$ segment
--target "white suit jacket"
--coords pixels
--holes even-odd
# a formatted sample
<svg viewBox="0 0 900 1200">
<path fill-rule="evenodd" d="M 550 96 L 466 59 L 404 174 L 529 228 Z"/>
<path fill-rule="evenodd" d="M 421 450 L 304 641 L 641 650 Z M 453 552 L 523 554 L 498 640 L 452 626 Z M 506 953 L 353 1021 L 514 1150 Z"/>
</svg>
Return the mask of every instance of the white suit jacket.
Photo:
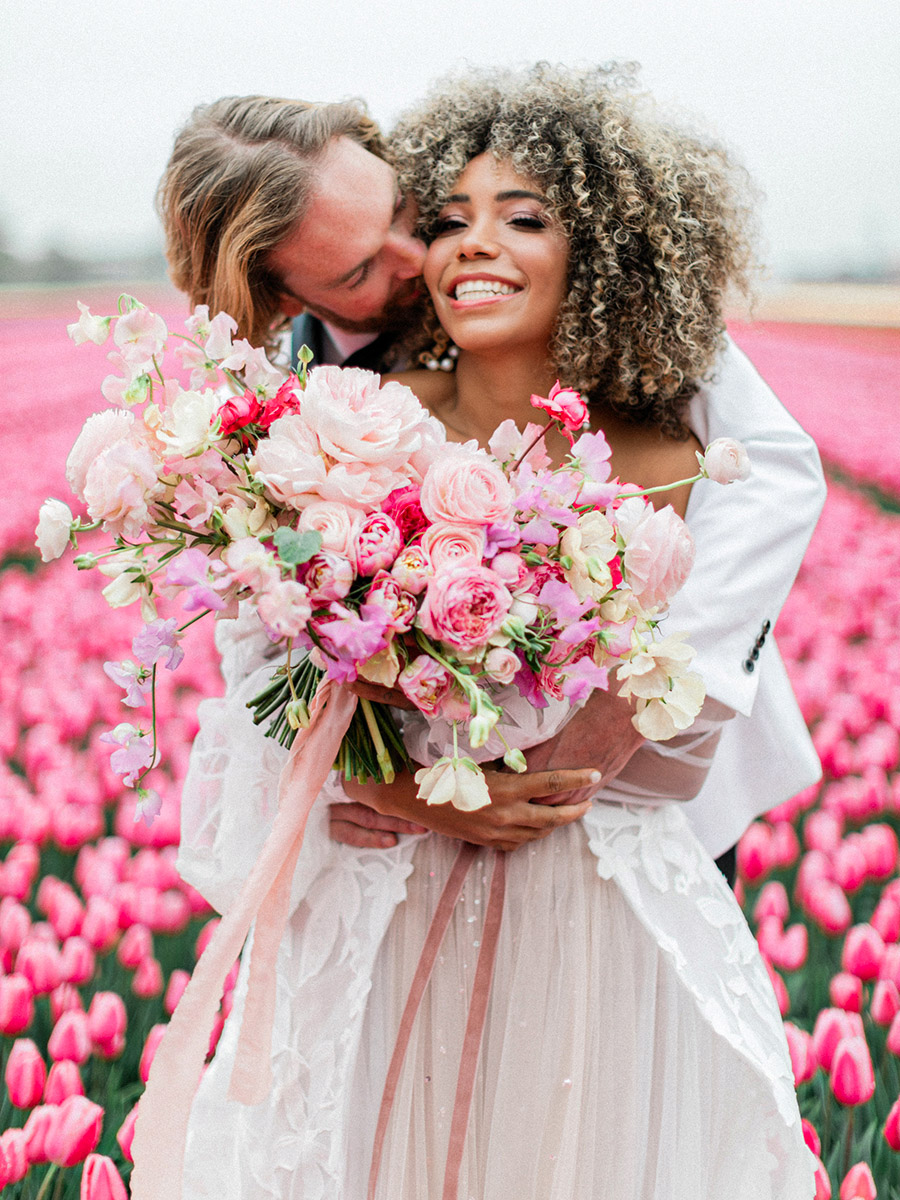
<svg viewBox="0 0 900 1200">
<path fill-rule="evenodd" d="M 670 608 L 662 632 L 686 630 L 697 653 L 694 666 L 704 678 L 708 695 L 735 710 L 736 716 L 725 725 L 707 779 L 697 797 L 685 806 L 691 823 L 710 853 L 716 857 L 735 843 L 753 818 L 818 780 L 821 769 L 771 632 L 801 563 L 825 499 L 825 486 L 816 445 L 784 408 L 743 353 L 729 340 L 714 381 L 693 398 L 687 420 L 704 446 L 719 436 L 733 437 L 744 443 L 752 465 L 748 480 L 723 487 L 705 479 L 694 485 L 685 516 L 698 548 L 694 569 Z"/>
</svg>

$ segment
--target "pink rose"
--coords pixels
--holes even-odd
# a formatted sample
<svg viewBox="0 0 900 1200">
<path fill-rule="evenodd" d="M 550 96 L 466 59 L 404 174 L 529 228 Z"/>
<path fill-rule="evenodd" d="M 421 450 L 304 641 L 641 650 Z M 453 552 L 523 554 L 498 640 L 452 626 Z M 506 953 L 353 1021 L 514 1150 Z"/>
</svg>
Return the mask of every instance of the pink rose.
<svg viewBox="0 0 900 1200">
<path fill-rule="evenodd" d="M 421 594 L 434 572 L 429 559 L 421 545 L 415 544 L 402 549 L 390 569 L 390 573 L 399 583 L 404 590 L 414 595 Z"/>
<path fill-rule="evenodd" d="M 257 603 L 257 610 L 262 621 L 269 631 L 279 638 L 290 638 L 299 636 L 304 630 L 311 616 L 310 593 L 305 585 L 289 580 L 284 580 L 276 583 L 260 596 Z"/>
<path fill-rule="evenodd" d="M 488 651 L 483 664 L 485 671 L 490 678 L 502 685 L 511 684 L 515 676 L 521 670 L 521 663 L 517 655 L 506 647 L 493 647 Z"/>
<path fill-rule="evenodd" d="M 420 502 L 420 487 L 413 485 L 395 490 L 384 500 L 383 511 L 392 517 L 398 525 L 404 542 L 412 540 L 427 527 L 428 521 L 422 510 Z"/>
<path fill-rule="evenodd" d="M 491 636 L 498 632 L 509 611 L 513 599 L 506 587 L 493 570 L 465 560 L 460 565 L 444 567 L 430 580 L 420 612 L 419 621 L 426 634 L 464 651 L 485 645 Z"/>
<path fill-rule="evenodd" d="M 349 592 L 355 577 L 354 567 L 348 559 L 331 551 L 322 550 L 311 558 L 307 564 L 303 581 L 309 592 L 312 603 L 316 606 L 327 604 L 345 597 Z"/>
<path fill-rule="evenodd" d="M 352 561 L 354 557 L 354 545 L 364 519 L 362 510 L 332 501 L 314 500 L 303 510 L 297 523 L 298 532 L 311 531 L 319 532 L 322 537 L 322 548 L 344 556 Z"/>
<path fill-rule="evenodd" d="M 423 511 L 433 521 L 461 522 L 477 526 L 508 521 L 513 512 L 514 493 L 500 466 L 483 451 L 468 443 L 464 445 L 447 445 L 438 460 L 429 468 L 422 485 L 420 500 Z"/>
<path fill-rule="evenodd" d="M 746 480 L 750 473 L 750 461 L 746 450 L 740 442 L 729 438 L 717 438 L 709 445 L 703 458 L 702 469 L 708 478 L 721 484 L 729 484 L 733 482 Z"/>
<path fill-rule="evenodd" d="M 398 676 L 397 685 L 412 703 L 427 716 L 434 716 L 452 684 L 452 677 L 442 665 L 427 655 L 421 654 L 411 661 Z"/>
<path fill-rule="evenodd" d="M 557 380 L 547 398 L 531 395 L 531 402 L 533 406 L 544 410 L 553 419 L 559 422 L 569 434 L 580 429 L 586 424 L 588 417 L 587 404 L 579 392 L 570 388 L 563 388 Z"/>
<path fill-rule="evenodd" d="M 485 544 L 484 527 L 459 524 L 445 521 L 437 521 L 426 529 L 420 543 L 423 550 L 434 571 L 463 560 L 473 560 L 479 564 L 482 560 Z"/>
<path fill-rule="evenodd" d="M 390 567 L 401 548 L 402 542 L 400 529 L 394 519 L 384 512 L 375 512 L 365 519 L 355 541 L 355 551 L 358 570 L 361 575 L 374 575 L 379 571 Z"/>
<path fill-rule="evenodd" d="M 501 551 L 491 560 L 491 567 L 507 585 L 515 587 L 524 579 L 527 572 L 527 567 L 520 554 L 512 551 Z"/>
<path fill-rule="evenodd" d="M 625 500 L 615 512 L 615 522 L 627 541 L 624 559 L 624 577 L 643 609 L 665 608 L 686 580 L 694 561 L 695 549 L 693 539 L 686 525 L 670 506 L 657 510 L 639 498 Z"/>
<path fill-rule="evenodd" d="M 221 431 L 223 436 L 228 436 L 247 425 L 258 422 L 264 408 L 255 393 L 245 389 L 241 396 L 232 397 L 221 406 L 216 415 L 221 419 Z"/>
</svg>

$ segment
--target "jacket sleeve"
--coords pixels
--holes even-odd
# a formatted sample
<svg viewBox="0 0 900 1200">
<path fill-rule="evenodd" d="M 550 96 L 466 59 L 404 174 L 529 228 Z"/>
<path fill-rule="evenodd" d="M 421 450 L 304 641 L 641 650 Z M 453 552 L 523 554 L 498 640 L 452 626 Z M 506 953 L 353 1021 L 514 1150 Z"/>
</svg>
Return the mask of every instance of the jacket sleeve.
<svg viewBox="0 0 900 1200">
<path fill-rule="evenodd" d="M 751 714 L 765 657 L 760 654 L 794 581 L 824 503 L 825 487 L 819 456 L 813 440 L 787 412 L 744 354 L 728 339 L 715 380 L 699 392 L 692 402 L 688 421 L 704 446 L 717 437 L 732 437 L 744 443 L 752 465 L 748 480 L 723 487 L 706 479 L 693 486 L 686 517 L 697 546 L 695 568 L 670 607 L 663 631 L 685 630 L 697 652 L 694 666 L 704 677 L 708 695 L 747 717 Z"/>
</svg>

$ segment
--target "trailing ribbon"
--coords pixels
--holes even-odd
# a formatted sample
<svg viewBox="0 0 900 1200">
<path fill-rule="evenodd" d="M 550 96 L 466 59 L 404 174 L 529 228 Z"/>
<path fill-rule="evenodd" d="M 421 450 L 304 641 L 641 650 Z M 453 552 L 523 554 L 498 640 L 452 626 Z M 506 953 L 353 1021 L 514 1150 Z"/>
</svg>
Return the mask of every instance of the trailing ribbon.
<svg viewBox="0 0 900 1200">
<path fill-rule="evenodd" d="M 132 1200 L 178 1200 L 182 1194 L 182 1176 L 190 1109 L 201 1077 L 225 979 L 241 951 L 252 924 L 256 921 L 249 974 L 248 992 L 228 1096 L 249 1105 L 260 1102 L 269 1091 L 271 1080 L 271 1038 L 275 999 L 277 954 L 289 913 L 290 887 L 310 810 L 329 773 L 356 706 L 356 695 L 325 681 L 310 704 L 310 727 L 298 732 L 279 779 L 277 818 L 235 903 L 222 918 L 196 966 L 155 1055 L 140 1106 L 133 1144 Z"/>
</svg>

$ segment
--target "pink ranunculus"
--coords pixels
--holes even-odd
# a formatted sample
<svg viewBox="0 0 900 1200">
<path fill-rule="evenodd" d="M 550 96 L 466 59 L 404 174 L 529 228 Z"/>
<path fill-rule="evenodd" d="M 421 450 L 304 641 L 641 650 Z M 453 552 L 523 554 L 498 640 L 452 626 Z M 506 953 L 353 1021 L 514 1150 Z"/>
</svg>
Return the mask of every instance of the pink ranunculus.
<svg viewBox="0 0 900 1200">
<path fill-rule="evenodd" d="M 382 512 L 374 512 L 366 518 L 356 536 L 355 551 L 357 565 L 360 575 L 374 576 L 378 571 L 389 569 L 400 550 L 402 543 L 401 533 L 399 527 L 392 517 Z"/>
<path fill-rule="evenodd" d="M 624 557 L 625 577 L 638 602 L 644 609 L 665 608 L 686 580 L 694 561 L 695 551 L 694 541 L 685 523 L 669 505 L 658 511 L 638 498 L 624 501 L 616 513 L 616 523 L 626 538 L 627 545 Z"/>
<path fill-rule="evenodd" d="M 309 590 L 304 584 L 290 580 L 281 580 L 268 587 L 266 591 L 257 598 L 257 610 L 261 619 L 268 630 L 278 638 L 293 638 L 298 636 L 304 631 L 312 613 Z"/>
<path fill-rule="evenodd" d="M 249 425 L 258 422 L 263 410 L 263 406 L 256 394 L 249 390 L 245 390 L 241 395 L 232 397 L 221 406 L 215 415 L 221 420 L 221 432 L 223 436 L 228 436 Z"/>
<path fill-rule="evenodd" d="M 557 379 L 547 398 L 535 395 L 530 396 L 532 405 L 545 411 L 553 419 L 559 421 L 568 434 L 582 428 L 588 420 L 587 405 L 582 395 L 574 389 L 562 387 Z"/>
<path fill-rule="evenodd" d="M 452 677 L 444 667 L 429 656 L 423 654 L 418 656 L 403 669 L 397 679 L 397 685 L 419 710 L 429 717 L 434 715 L 452 685 Z"/>
<path fill-rule="evenodd" d="M 390 573 L 405 591 L 416 596 L 425 590 L 429 579 L 434 572 L 427 554 L 421 544 L 413 544 L 401 550 L 390 569 Z"/>
<path fill-rule="evenodd" d="M 301 410 L 301 402 L 302 394 L 299 389 L 299 382 L 296 375 L 290 375 L 281 385 L 275 395 L 266 401 L 263 411 L 256 422 L 263 428 L 268 430 L 273 422 L 285 415 L 298 414 Z"/>
<path fill-rule="evenodd" d="M 478 526 L 508 521 L 513 512 L 514 492 L 502 469 L 490 456 L 470 443 L 463 445 L 447 444 L 440 457 L 429 469 L 422 485 L 420 500 L 423 511 L 432 522 L 446 521 Z"/>
<path fill-rule="evenodd" d="M 311 603 L 315 606 L 325 605 L 333 601 L 343 599 L 348 593 L 355 577 L 353 565 L 347 558 L 330 551 L 322 550 L 309 560 L 303 579 L 304 584 L 308 590 Z"/>
<path fill-rule="evenodd" d="M 512 596 L 498 576 L 488 568 L 464 560 L 460 565 L 446 567 L 437 572 L 429 583 L 418 619 L 426 634 L 463 650 L 469 650 L 485 645 L 490 637 L 498 632 L 512 605 Z"/>
<path fill-rule="evenodd" d="M 39 551 L 43 562 L 47 562 L 60 558 L 70 543 L 70 531 L 73 520 L 73 515 L 68 505 L 50 497 L 40 507 L 35 544 Z"/>
<path fill-rule="evenodd" d="M 398 525 L 404 543 L 408 542 L 419 535 L 428 526 L 428 520 L 422 510 L 420 500 L 420 486 L 410 485 L 406 487 L 396 489 L 388 495 L 383 504 L 383 511 L 393 518 Z"/>
<path fill-rule="evenodd" d="M 296 526 L 298 532 L 315 531 L 322 535 L 322 548 L 343 556 L 353 561 L 355 542 L 366 516 L 362 509 L 353 508 L 336 501 L 314 500 L 301 513 Z"/>
<path fill-rule="evenodd" d="M 729 484 L 735 481 L 742 481 L 748 478 L 751 469 L 748 455 L 743 445 L 731 438 L 718 438 L 709 445 L 703 458 L 703 470 L 710 479 L 721 484 Z"/>
<path fill-rule="evenodd" d="M 286 415 L 273 422 L 269 430 L 269 436 L 260 440 L 249 463 L 251 471 L 277 501 L 289 507 L 299 510 L 321 496 L 320 489 L 326 478 L 327 466 L 316 435 L 299 415 Z"/>
<path fill-rule="evenodd" d="M 423 534 L 421 540 L 421 547 L 435 572 L 463 561 L 481 563 L 483 555 L 485 541 L 484 526 L 470 525 L 439 520 L 428 527 Z"/>
<path fill-rule="evenodd" d="M 417 610 L 415 598 L 404 590 L 397 579 L 382 569 L 375 577 L 366 595 L 366 603 L 380 608 L 386 613 L 390 628 L 396 633 L 403 633 L 412 628 Z"/>
</svg>

